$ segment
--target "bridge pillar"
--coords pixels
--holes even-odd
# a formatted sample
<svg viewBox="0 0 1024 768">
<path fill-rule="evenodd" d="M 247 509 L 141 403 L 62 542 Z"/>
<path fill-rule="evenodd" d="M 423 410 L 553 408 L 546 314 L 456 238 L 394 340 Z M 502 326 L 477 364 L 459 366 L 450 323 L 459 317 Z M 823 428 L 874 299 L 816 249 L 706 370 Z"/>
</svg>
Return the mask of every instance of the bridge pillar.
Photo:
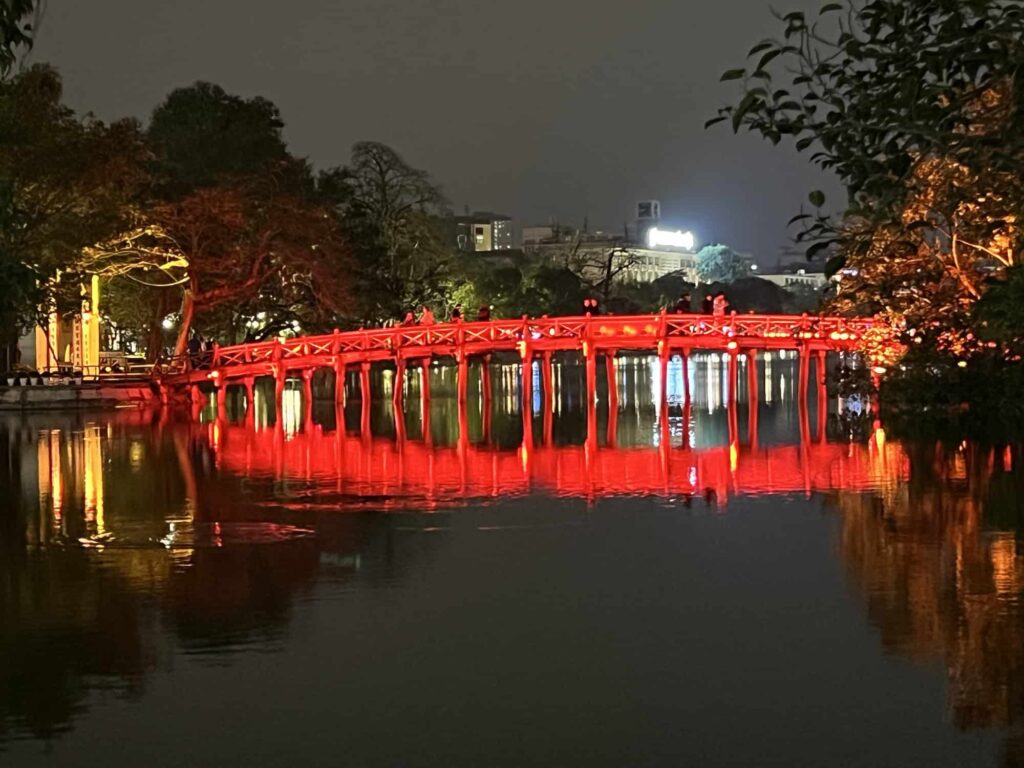
<svg viewBox="0 0 1024 768">
<path fill-rule="evenodd" d="M 806 409 L 806 400 L 808 393 L 809 365 L 809 351 L 806 344 L 801 344 L 798 349 L 799 366 L 798 381 L 798 400 L 804 403 Z"/>
<path fill-rule="evenodd" d="M 596 351 L 593 347 L 592 342 L 588 341 L 584 343 L 583 350 L 585 361 L 586 387 L 588 401 L 592 402 L 596 402 L 597 397 L 596 386 Z"/>
<path fill-rule="evenodd" d="M 245 390 L 245 421 L 249 423 L 255 424 L 256 416 L 254 400 L 255 384 L 255 377 L 245 377 L 243 383 Z"/>
<path fill-rule="evenodd" d="M 758 444 L 759 395 L 759 380 L 757 364 L 757 350 L 750 349 L 746 351 L 747 361 L 748 412 L 748 441 L 751 448 L 756 451 Z"/>
<path fill-rule="evenodd" d="M 420 396 L 422 432 L 423 438 L 426 444 L 430 445 L 432 440 L 431 431 L 430 396 L 430 374 L 431 358 L 427 357 L 422 360 L 421 367 L 421 385 Z"/>
<path fill-rule="evenodd" d="M 203 394 L 198 384 L 192 383 L 189 388 L 190 401 L 193 420 L 198 420 L 204 403 Z"/>
<path fill-rule="evenodd" d="M 541 366 L 544 408 L 543 413 L 543 440 L 545 445 L 551 446 L 553 435 L 553 415 L 555 407 L 555 394 L 553 381 L 552 354 L 550 350 L 545 350 L 542 354 L 542 361 Z"/>
<path fill-rule="evenodd" d="M 216 380 L 216 417 L 218 421 L 226 420 L 226 408 L 227 382 L 221 374 Z"/>
<path fill-rule="evenodd" d="M 362 438 L 369 438 L 371 431 L 370 415 L 371 407 L 371 381 L 370 377 L 371 365 L 370 361 L 364 361 L 360 363 L 360 379 L 361 409 L 360 430 Z"/>
<path fill-rule="evenodd" d="M 728 351 L 728 399 L 727 410 L 730 446 L 735 446 L 738 442 L 738 404 L 737 400 L 738 392 L 738 350 L 734 345 Z"/>
<path fill-rule="evenodd" d="M 405 380 L 406 376 L 406 361 L 402 358 L 397 358 L 395 375 L 393 383 L 392 399 L 396 421 L 399 416 L 399 412 L 403 410 Z"/>
<path fill-rule="evenodd" d="M 275 393 L 274 402 L 275 424 L 283 424 L 283 397 L 287 375 L 287 371 L 282 363 L 278 363 L 275 373 Z"/>
<path fill-rule="evenodd" d="M 817 377 L 818 435 L 819 442 L 824 444 L 826 440 L 826 429 L 828 414 L 827 371 L 827 350 L 822 349 L 817 351 L 816 379 Z"/>
<path fill-rule="evenodd" d="M 491 439 L 492 386 L 491 381 L 490 355 L 486 355 L 480 360 L 481 372 L 481 385 L 482 393 L 481 406 L 482 438 L 484 443 L 489 444 Z"/>
<path fill-rule="evenodd" d="M 682 373 L 684 388 L 684 403 L 687 404 L 691 402 L 691 396 L 689 376 L 689 350 L 683 349 L 685 350 L 681 350 Z"/>
<path fill-rule="evenodd" d="M 616 350 L 607 350 L 605 355 L 606 369 L 606 374 L 609 403 L 609 409 L 617 409 L 618 405 L 618 389 L 616 361 Z"/>
<path fill-rule="evenodd" d="M 468 401 L 469 367 L 469 361 L 468 357 L 464 352 L 460 350 L 457 356 L 457 390 L 458 402 L 462 404 Z"/>
<path fill-rule="evenodd" d="M 340 357 L 335 360 L 334 367 L 335 378 L 334 385 L 334 391 L 335 403 L 344 408 L 346 397 L 345 384 L 346 386 L 346 375 L 347 367 L 344 361 Z"/>
<path fill-rule="evenodd" d="M 532 416 L 532 373 L 533 351 L 527 341 L 521 341 L 519 346 L 521 357 L 521 386 L 522 404 L 524 415 L 528 410 Z"/>
<path fill-rule="evenodd" d="M 308 368 L 302 371 L 303 383 L 304 429 L 309 429 L 312 424 L 313 402 L 313 395 L 312 380 L 316 369 Z"/>
</svg>

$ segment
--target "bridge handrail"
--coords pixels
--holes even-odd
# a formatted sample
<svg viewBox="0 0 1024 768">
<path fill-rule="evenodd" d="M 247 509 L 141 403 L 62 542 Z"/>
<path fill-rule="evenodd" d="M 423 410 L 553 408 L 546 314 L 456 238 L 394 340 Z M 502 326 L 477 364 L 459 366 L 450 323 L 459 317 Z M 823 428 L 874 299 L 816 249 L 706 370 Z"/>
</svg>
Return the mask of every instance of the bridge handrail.
<svg viewBox="0 0 1024 768">
<path fill-rule="evenodd" d="M 402 350 L 435 347 L 487 346 L 495 343 L 574 338 L 595 340 L 649 336 L 655 344 L 662 338 L 698 338 L 705 337 L 815 339 L 836 342 L 855 341 L 880 324 L 876 319 L 802 315 L 732 314 L 726 315 L 662 313 L 643 315 L 612 315 L 503 319 L 375 328 L 227 346 L 215 346 L 212 351 L 173 357 L 154 367 L 154 375 L 173 376 L 196 370 L 254 363 L 283 361 L 315 355 L 332 356 L 371 352 L 389 352 L 398 356 Z"/>
</svg>

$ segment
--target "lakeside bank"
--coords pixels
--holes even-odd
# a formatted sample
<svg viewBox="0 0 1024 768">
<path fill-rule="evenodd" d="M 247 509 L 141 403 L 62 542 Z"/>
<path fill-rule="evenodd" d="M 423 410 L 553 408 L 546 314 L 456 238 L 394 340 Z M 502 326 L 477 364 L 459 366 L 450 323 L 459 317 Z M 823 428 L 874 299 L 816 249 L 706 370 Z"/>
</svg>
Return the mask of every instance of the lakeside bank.
<svg viewBox="0 0 1024 768">
<path fill-rule="evenodd" d="M 66 410 L 127 407 L 146 407 L 160 403 L 159 392 L 149 380 L 132 380 L 128 381 L 105 381 L 74 384 L 0 386 L 0 411 Z"/>
</svg>

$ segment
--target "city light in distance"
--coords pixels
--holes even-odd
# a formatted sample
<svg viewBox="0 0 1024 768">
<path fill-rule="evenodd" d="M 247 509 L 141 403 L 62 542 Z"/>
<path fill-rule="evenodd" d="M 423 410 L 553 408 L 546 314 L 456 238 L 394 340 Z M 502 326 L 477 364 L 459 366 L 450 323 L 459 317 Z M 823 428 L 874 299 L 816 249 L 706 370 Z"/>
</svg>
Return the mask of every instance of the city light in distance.
<svg viewBox="0 0 1024 768">
<path fill-rule="evenodd" d="M 648 231 L 648 247 L 653 248 L 663 246 L 693 250 L 695 243 L 695 238 L 692 232 L 676 230 L 677 231 L 662 230 L 657 228 L 653 228 Z"/>
</svg>

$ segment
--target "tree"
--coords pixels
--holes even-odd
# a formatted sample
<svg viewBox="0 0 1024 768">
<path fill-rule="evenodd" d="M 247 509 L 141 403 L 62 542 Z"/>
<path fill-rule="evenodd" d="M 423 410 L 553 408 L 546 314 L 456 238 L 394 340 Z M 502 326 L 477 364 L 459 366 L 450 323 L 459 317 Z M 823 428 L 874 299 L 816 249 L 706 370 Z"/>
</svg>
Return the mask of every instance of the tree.
<svg viewBox="0 0 1024 768">
<path fill-rule="evenodd" d="M 425 172 L 411 167 L 391 147 L 373 142 L 360 142 L 353 147 L 351 160 L 342 177 L 347 197 L 340 207 L 343 222 L 354 251 L 360 315 L 366 321 L 379 322 L 402 317 L 406 311 L 420 305 L 444 302 L 448 267 L 454 249 L 446 242 L 444 224 L 447 213 L 441 193 Z"/>
<path fill-rule="evenodd" d="M 809 199 L 816 212 L 796 215 L 809 258 L 829 252 L 829 273 L 844 272 L 844 280 L 835 307 L 843 311 L 880 312 L 909 327 L 929 327 L 929 344 L 957 347 L 966 343 L 971 306 L 984 292 L 984 279 L 1018 263 L 1024 200 L 1024 117 L 1019 70 L 1024 58 L 1024 9 L 1018 0 L 871 0 L 865 3 L 844 0 L 826 3 L 813 19 L 798 11 L 781 16 L 782 37 L 760 42 L 751 49 L 752 67 L 727 71 L 722 80 L 743 80 L 743 95 L 735 105 L 725 107 L 711 123 L 728 120 L 735 131 L 750 130 L 775 143 L 791 136 L 799 152 L 811 152 L 811 162 L 836 173 L 850 197 L 845 211 L 834 217 L 823 213 L 824 195 L 813 191 Z"/>
<path fill-rule="evenodd" d="M 707 283 L 718 282 L 729 283 L 749 275 L 749 261 L 733 251 L 727 246 L 719 244 L 711 244 L 703 247 L 697 254 L 697 275 L 700 280 Z"/>
<path fill-rule="evenodd" d="M 127 204 L 145 178 L 142 169 L 145 153 L 140 130 L 132 120 L 107 125 L 92 118 L 80 118 L 61 103 L 61 81 L 54 69 L 38 64 L 0 84 L 0 179 L 4 180 L 0 203 L 4 225 L 0 230 L 0 272 L 4 279 L 4 290 L 0 291 L 0 327 L 5 335 L 4 345 L 10 349 L 19 332 L 45 320 L 51 311 L 66 312 L 81 309 L 81 292 L 77 260 L 82 248 L 117 231 L 122 225 Z"/>
<path fill-rule="evenodd" d="M 276 106 L 268 100 L 258 97 L 246 99 L 226 93 L 220 86 L 206 82 L 198 82 L 191 86 L 174 90 L 153 112 L 146 135 L 154 154 L 155 178 L 163 196 L 170 197 L 188 193 L 199 187 L 213 186 L 223 180 L 263 174 L 288 165 L 301 165 L 290 156 L 281 134 L 283 124 Z"/>
<path fill-rule="evenodd" d="M 5 76 L 9 73 L 16 59 L 16 51 L 20 48 L 30 48 L 33 41 L 34 25 L 30 18 L 37 21 L 42 12 L 43 3 L 35 0 L 5 0 L 0 6 L 0 77 Z"/>
<path fill-rule="evenodd" d="M 333 213 L 293 193 L 279 191 L 271 178 L 200 188 L 180 200 L 149 206 L 141 213 L 141 224 L 112 239 L 85 249 L 84 269 L 107 278 L 126 277 L 156 288 L 184 288 L 175 354 L 183 355 L 196 313 L 207 313 L 229 304 L 255 314 L 283 303 L 288 307 L 298 302 L 339 313 L 348 294 L 344 271 L 346 248 Z"/>
<path fill-rule="evenodd" d="M 135 203 L 131 225 L 84 251 L 83 267 L 113 281 L 114 290 L 148 299 L 148 356 L 153 359 L 163 346 L 162 323 L 170 311 L 180 305 L 175 352 L 182 355 L 196 320 L 209 336 L 235 342 L 247 336 L 265 336 L 301 325 L 318 330 L 332 327 L 349 296 L 347 249 L 333 206 L 337 198 L 337 179 L 329 173 L 315 180 L 306 163 L 290 156 L 281 136 L 282 123 L 274 104 L 259 98 L 244 100 L 206 82 L 173 91 L 155 111 L 146 134 L 152 154 L 150 187 Z M 121 301 L 122 321 L 137 322 L 137 315 Z M 139 287 L 125 287 L 124 281 L 135 282 Z"/>
</svg>

